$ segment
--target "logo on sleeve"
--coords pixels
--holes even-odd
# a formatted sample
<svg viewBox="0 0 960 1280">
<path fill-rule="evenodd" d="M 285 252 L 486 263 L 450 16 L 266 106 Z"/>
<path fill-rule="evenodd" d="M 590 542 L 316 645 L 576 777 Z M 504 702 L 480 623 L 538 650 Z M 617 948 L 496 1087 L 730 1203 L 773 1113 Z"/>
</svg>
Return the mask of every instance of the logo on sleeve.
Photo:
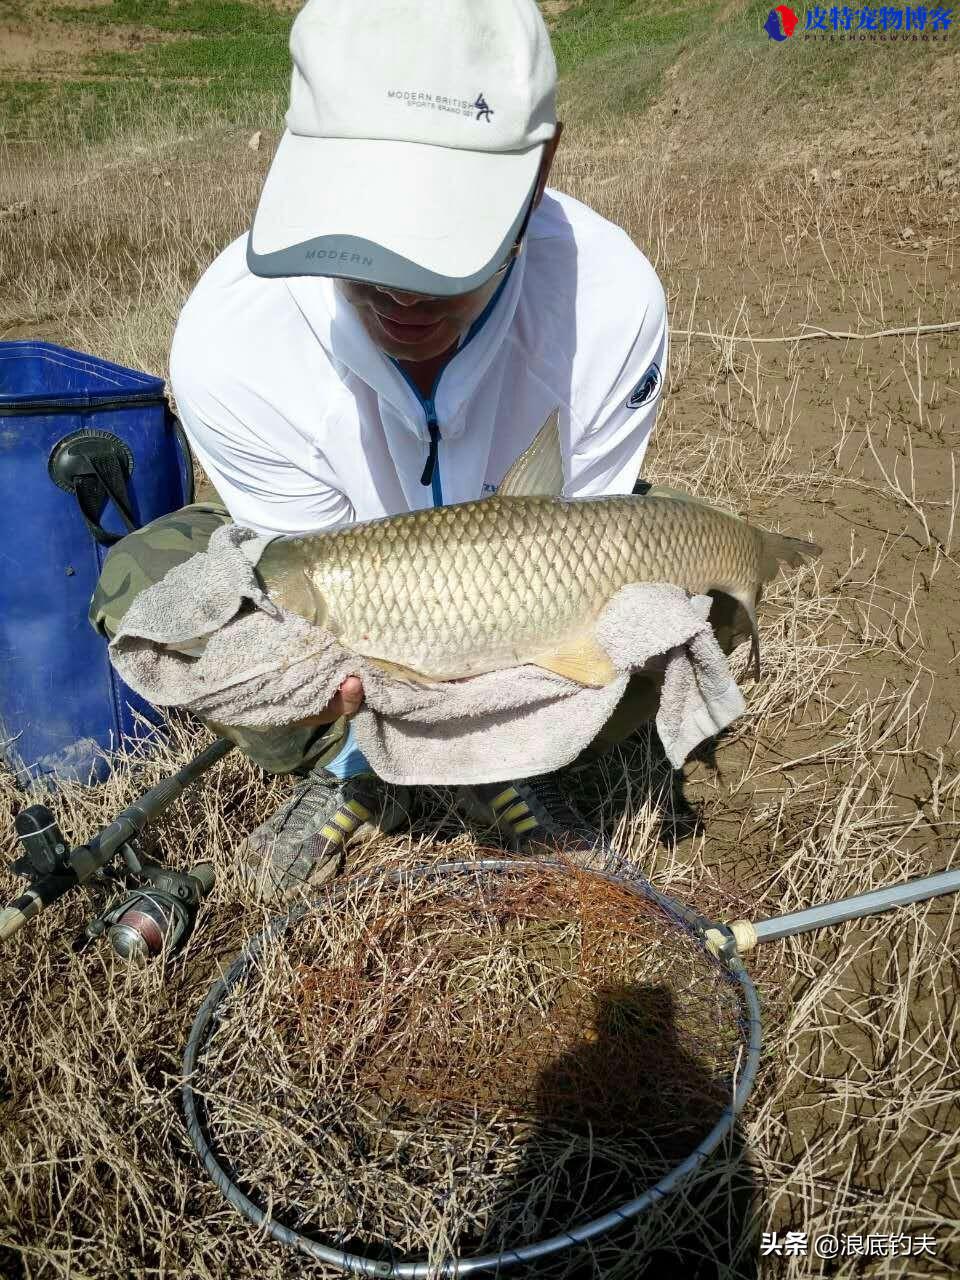
<svg viewBox="0 0 960 1280">
<path fill-rule="evenodd" d="M 660 388 L 662 378 L 659 366 L 654 362 L 646 371 L 630 395 L 626 403 L 627 408 L 638 408 L 651 399 Z"/>
</svg>

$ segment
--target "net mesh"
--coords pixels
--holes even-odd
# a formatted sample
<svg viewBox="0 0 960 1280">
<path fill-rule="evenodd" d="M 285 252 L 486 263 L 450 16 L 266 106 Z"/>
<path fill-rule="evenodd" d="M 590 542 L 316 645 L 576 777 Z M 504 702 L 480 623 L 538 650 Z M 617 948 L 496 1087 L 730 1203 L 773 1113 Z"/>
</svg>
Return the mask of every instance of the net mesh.
<svg viewBox="0 0 960 1280">
<path fill-rule="evenodd" d="M 210 1142 L 242 1189 L 290 1227 L 340 1248 L 389 1259 L 418 1256 L 431 1260 L 516 1248 L 594 1219 L 638 1195 L 691 1152 L 730 1103 L 744 1038 L 740 998 L 726 971 L 659 904 L 588 872 L 549 864 L 392 881 L 386 876 L 349 885 L 321 900 L 265 946 L 223 1001 L 193 1082 L 203 1099 Z"/>
</svg>

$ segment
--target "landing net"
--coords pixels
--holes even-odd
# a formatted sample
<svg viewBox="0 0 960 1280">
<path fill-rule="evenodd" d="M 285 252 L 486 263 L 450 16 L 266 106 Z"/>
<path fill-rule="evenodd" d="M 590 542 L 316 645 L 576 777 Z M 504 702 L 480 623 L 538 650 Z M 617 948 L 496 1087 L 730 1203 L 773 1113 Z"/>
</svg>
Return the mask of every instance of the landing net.
<svg viewBox="0 0 960 1280">
<path fill-rule="evenodd" d="M 705 948 L 695 924 L 643 881 L 550 863 L 498 859 L 398 870 L 351 880 L 277 921 L 253 940 L 211 991 L 197 1017 L 185 1053 L 184 1105 L 192 1141 L 223 1194 L 253 1221 L 313 1258 L 361 1274 L 415 1278 L 451 1276 L 552 1258 L 563 1275 L 575 1245 L 622 1247 L 623 1231 L 692 1175 L 730 1132 L 754 1079 L 759 1051 L 759 1015 L 752 985 L 737 957 L 718 959 Z"/>
</svg>

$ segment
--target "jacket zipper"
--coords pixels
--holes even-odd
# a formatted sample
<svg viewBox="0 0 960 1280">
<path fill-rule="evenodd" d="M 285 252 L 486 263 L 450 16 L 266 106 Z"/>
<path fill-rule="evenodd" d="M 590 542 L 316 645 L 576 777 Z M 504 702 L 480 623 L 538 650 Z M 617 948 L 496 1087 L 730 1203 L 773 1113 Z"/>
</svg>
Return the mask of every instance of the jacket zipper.
<svg viewBox="0 0 960 1280">
<path fill-rule="evenodd" d="M 441 438 L 435 403 L 435 396 L 442 370 L 438 374 L 429 397 L 424 398 L 419 389 L 399 363 L 391 357 L 392 361 L 396 366 L 410 387 L 424 411 L 430 441 L 428 454 L 421 478 L 421 484 L 430 486 L 433 504 L 436 508 L 444 505 L 439 464 L 439 445 Z"/>
<path fill-rule="evenodd" d="M 422 402 L 426 416 L 426 422 L 430 437 L 429 452 L 421 478 L 421 484 L 431 486 L 432 499 L 435 507 L 443 505 L 443 499 L 439 463 L 439 451 L 440 433 L 434 401 L 432 397 Z"/>
</svg>

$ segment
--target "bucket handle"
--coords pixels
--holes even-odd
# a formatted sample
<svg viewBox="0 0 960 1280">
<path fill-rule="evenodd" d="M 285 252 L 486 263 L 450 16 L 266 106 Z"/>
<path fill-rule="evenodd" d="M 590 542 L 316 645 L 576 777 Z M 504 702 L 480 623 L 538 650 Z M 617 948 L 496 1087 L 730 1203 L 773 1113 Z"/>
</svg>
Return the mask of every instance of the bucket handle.
<svg viewBox="0 0 960 1280">
<path fill-rule="evenodd" d="M 126 535 L 112 533 L 103 527 L 101 520 L 108 501 L 112 500 L 129 532 L 139 528 L 129 493 L 128 482 L 133 470 L 133 455 L 127 445 L 115 435 L 99 429 L 82 429 L 61 439 L 54 447 L 48 459 L 48 473 L 58 487 L 75 496 L 82 516 L 94 540 L 101 546 L 112 547 Z M 184 505 L 192 504 L 195 495 L 192 453 L 180 422 L 168 407 L 167 415 L 177 443 Z"/>
<path fill-rule="evenodd" d="M 48 459 L 48 474 L 58 487 L 76 497 L 81 514 L 93 538 L 102 546 L 112 546 L 124 535 L 108 532 L 100 523 L 107 502 L 112 499 L 130 533 L 138 527 L 131 502 L 127 484 L 133 469 L 133 455 L 125 443 L 113 434 L 98 429 L 81 429 L 61 439 L 54 447 Z"/>
</svg>

